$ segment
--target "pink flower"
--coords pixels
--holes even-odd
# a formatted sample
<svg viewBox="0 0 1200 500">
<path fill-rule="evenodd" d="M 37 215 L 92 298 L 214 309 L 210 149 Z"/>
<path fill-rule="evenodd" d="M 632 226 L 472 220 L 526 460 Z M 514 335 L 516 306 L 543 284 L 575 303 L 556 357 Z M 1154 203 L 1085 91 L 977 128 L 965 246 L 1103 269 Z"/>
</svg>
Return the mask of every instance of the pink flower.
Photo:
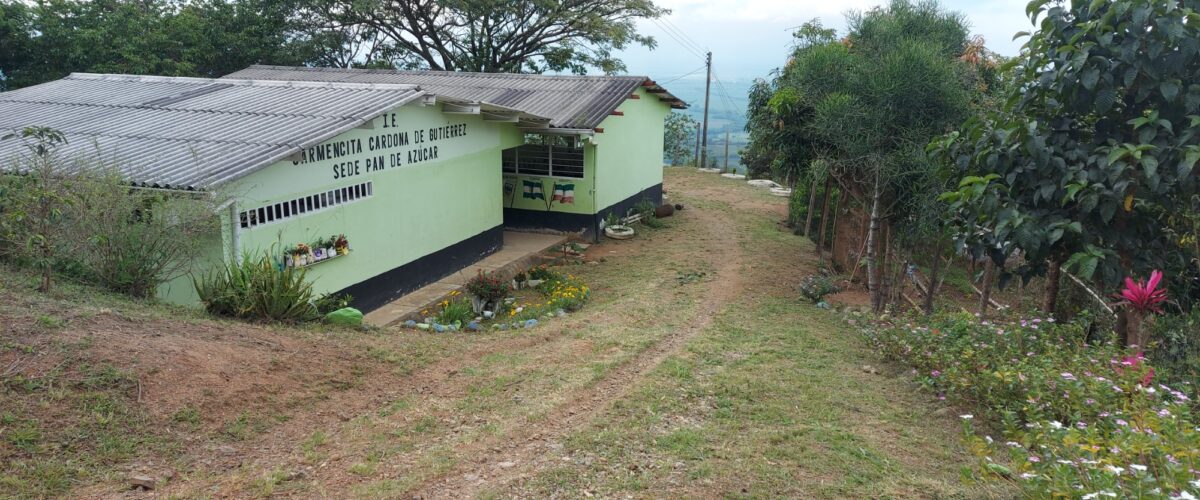
<svg viewBox="0 0 1200 500">
<path fill-rule="evenodd" d="M 1158 270 L 1153 270 L 1147 283 L 1140 280 L 1134 282 L 1131 276 L 1124 279 L 1125 288 L 1121 290 L 1119 297 L 1124 299 L 1124 303 L 1143 313 L 1149 311 L 1158 313 L 1162 312 L 1160 304 L 1167 300 L 1166 290 L 1158 288 L 1162 278 L 1162 272 Z"/>
</svg>

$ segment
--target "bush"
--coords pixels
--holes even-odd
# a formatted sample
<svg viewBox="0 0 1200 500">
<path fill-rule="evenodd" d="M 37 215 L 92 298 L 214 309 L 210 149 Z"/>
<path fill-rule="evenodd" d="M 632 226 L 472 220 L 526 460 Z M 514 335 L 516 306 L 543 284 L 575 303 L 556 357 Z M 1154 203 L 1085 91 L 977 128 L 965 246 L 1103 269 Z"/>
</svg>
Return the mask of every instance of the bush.
<svg viewBox="0 0 1200 500">
<path fill-rule="evenodd" d="M 305 278 L 305 268 L 280 267 L 266 254 L 256 258 L 246 254 L 239 262 L 229 263 L 219 269 L 211 271 L 192 281 L 196 290 L 207 311 L 212 314 L 243 319 L 270 320 L 288 322 L 310 321 L 319 318 L 317 309 L 314 305 L 312 286 Z"/>
<path fill-rule="evenodd" d="M 1031 318 L 1004 322 L 991 322 L 962 314 L 933 317 L 927 324 L 879 324 L 864 329 L 870 343 L 887 356 L 911 364 L 920 383 L 946 399 L 977 409 L 984 421 L 1002 431 L 1002 440 L 971 436 L 972 449 L 981 456 L 984 473 L 1016 480 L 1030 497 L 1125 496 L 1164 496 L 1200 491 L 1200 483 L 1191 471 L 1200 452 L 1200 435 L 1190 413 L 1191 396 L 1156 381 L 1154 369 L 1139 354 L 1126 351 L 1110 342 L 1088 343 L 1088 331 L 1079 324 L 1055 324 L 1052 319 Z M 971 415 L 964 415 L 969 430 Z"/>
<path fill-rule="evenodd" d="M 814 303 L 819 303 L 828 295 L 840 292 L 841 288 L 835 283 L 833 278 L 824 274 L 811 274 L 804 277 L 801 281 L 798 287 L 799 292 Z"/>
<path fill-rule="evenodd" d="M 546 265 L 532 267 L 528 272 L 529 279 L 534 280 L 551 281 L 561 279 L 562 275 L 557 272 L 550 270 Z"/>
<path fill-rule="evenodd" d="M 656 210 L 657 206 L 649 200 L 642 200 L 633 207 L 632 211 L 641 216 L 640 222 L 644 225 L 650 228 L 660 228 L 666 226 L 656 215 Z"/>
<path fill-rule="evenodd" d="M 512 291 L 511 285 L 507 282 L 496 277 L 491 273 L 484 273 L 481 269 L 476 276 L 472 278 L 466 283 L 465 287 L 468 292 L 486 301 L 493 302 L 499 302 L 510 295 Z"/>
<path fill-rule="evenodd" d="M 132 187 L 116 166 L 94 157 L 63 157 L 57 150 L 66 141 L 58 131 L 42 128 L 28 128 L 17 133 L 30 152 L 14 167 L 26 174 L 0 176 L 0 254 L 20 264 L 35 266 L 43 272 L 41 290 L 49 289 L 53 273 L 62 273 L 96 283 L 112 290 L 138 297 L 152 297 L 160 284 L 186 274 L 204 246 L 217 231 L 219 224 L 214 214 L 222 199 L 210 192 L 200 197 Z"/>
</svg>

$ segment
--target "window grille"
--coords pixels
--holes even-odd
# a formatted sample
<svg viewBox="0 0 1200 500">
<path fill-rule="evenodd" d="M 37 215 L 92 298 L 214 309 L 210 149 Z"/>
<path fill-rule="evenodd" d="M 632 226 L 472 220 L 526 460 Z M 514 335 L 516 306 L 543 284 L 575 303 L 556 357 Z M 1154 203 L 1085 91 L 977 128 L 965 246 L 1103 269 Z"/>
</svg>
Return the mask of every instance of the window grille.
<svg viewBox="0 0 1200 500">
<path fill-rule="evenodd" d="M 239 212 L 240 228 L 247 229 L 304 215 L 359 200 L 373 195 L 373 182 L 366 182 L 336 189 Z"/>
<path fill-rule="evenodd" d="M 524 145 L 504 150 L 502 154 L 502 171 L 506 173 L 554 177 L 584 178 L 584 150 L 581 143 L 576 137 L 547 135 L 528 134 Z"/>
</svg>

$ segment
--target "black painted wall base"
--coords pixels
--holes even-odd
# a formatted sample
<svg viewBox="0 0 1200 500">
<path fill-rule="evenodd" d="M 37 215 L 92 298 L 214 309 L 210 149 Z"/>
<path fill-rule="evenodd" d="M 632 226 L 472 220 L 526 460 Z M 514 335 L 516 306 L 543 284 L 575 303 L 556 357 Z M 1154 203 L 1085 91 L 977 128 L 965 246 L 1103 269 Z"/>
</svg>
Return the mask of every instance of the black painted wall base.
<svg viewBox="0 0 1200 500">
<path fill-rule="evenodd" d="M 623 217 L 628 215 L 628 211 L 643 200 L 648 200 L 658 205 L 662 203 L 662 185 L 658 184 L 650 187 L 594 214 L 572 214 L 560 212 L 504 208 L 504 227 L 515 229 L 548 229 L 567 232 L 573 232 L 584 230 L 587 237 L 594 241 L 599 241 L 601 223 L 609 213 L 614 212 Z"/>
<path fill-rule="evenodd" d="M 500 225 L 413 261 L 336 292 L 353 295 L 352 306 L 364 312 L 372 311 L 411 292 L 460 270 L 499 250 L 503 244 L 504 225 Z"/>
</svg>

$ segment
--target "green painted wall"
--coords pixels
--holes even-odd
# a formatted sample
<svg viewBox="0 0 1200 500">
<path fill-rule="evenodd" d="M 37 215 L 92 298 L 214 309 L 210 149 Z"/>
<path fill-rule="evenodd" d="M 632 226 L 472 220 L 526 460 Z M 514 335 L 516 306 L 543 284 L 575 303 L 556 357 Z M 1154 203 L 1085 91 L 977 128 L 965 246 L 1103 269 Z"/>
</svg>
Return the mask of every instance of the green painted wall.
<svg viewBox="0 0 1200 500">
<path fill-rule="evenodd" d="M 596 145 L 593 153 L 594 171 L 595 205 L 597 211 L 605 209 L 650 187 L 662 183 L 663 175 L 663 147 L 664 119 L 670 111 L 669 105 L 660 101 L 657 96 L 639 88 L 635 93 L 640 99 L 628 99 L 617 109 L 625 115 L 607 117 L 600 125 L 604 132 L 595 135 L 594 141 Z"/>
<path fill-rule="evenodd" d="M 479 116 L 443 114 L 440 106 L 406 105 L 372 120 L 371 127 L 352 130 L 306 152 L 310 158 L 280 162 L 221 188 L 236 200 L 238 212 L 371 181 L 374 195 L 349 203 L 238 231 L 241 250 L 255 252 L 269 251 L 281 257 L 283 249 L 338 234 L 346 234 L 353 253 L 308 268 L 308 275 L 318 293 L 341 290 L 503 224 L 503 207 L 545 211 L 548 203 L 521 197 L 523 179 L 541 180 L 547 199 L 552 197 L 555 182 L 575 184 L 574 204 L 550 203 L 548 210 L 590 215 L 662 182 L 663 121 L 670 107 L 640 88 L 639 99 L 626 100 L 619 108 L 625 116 L 609 116 L 600 126 L 606 129 L 585 146 L 585 178 L 575 179 L 504 175 L 501 169 L 501 150 L 523 143 L 523 135 L 514 124 L 485 122 Z M 200 274 L 222 259 L 233 259 L 233 230 L 225 210 L 221 234 L 212 236 L 194 270 Z M 190 277 L 182 277 L 160 287 L 159 296 L 173 303 L 197 303 Z M 414 162 L 410 154 L 419 149 L 427 158 L 436 146 L 436 157 Z M 330 151 L 326 158 L 318 158 L 322 151 Z"/>
<path fill-rule="evenodd" d="M 308 267 L 308 276 L 318 293 L 340 290 L 503 224 L 500 167 L 502 145 L 512 137 L 501 133 L 503 129 L 516 127 L 510 123 L 489 123 L 474 115 L 442 114 L 440 106 L 423 106 L 414 102 L 372 120 L 373 128 L 352 130 L 322 144 L 345 146 L 345 155 L 304 162 L 282 161 L 239 180 L 224 189 L 238 199 L 237 210 L 241 211 L 371 181 L 374 195 L 334 207 L 239 231 L 242 251 L 268 251 L 281 256 L 283 248 L 345 233 L 353 253 Z M 172 301 L 193 302 L 195 293 L 183 294 L 174 282 L 163 297 Z M 462 133 L 456 137 L 434 137 L 430 128 L 444 126 Z M 435 146 L 437 157 L 410 163 L 410 153 L 420 148 L 427 157 Z M 214 243 L 215 254 L 230 246 L 231 234 L 226 228 L 222 243 Z M 379 147 L 381 136 L 398 143 L 402 133 L 408 144 Z"/>
</svg>

